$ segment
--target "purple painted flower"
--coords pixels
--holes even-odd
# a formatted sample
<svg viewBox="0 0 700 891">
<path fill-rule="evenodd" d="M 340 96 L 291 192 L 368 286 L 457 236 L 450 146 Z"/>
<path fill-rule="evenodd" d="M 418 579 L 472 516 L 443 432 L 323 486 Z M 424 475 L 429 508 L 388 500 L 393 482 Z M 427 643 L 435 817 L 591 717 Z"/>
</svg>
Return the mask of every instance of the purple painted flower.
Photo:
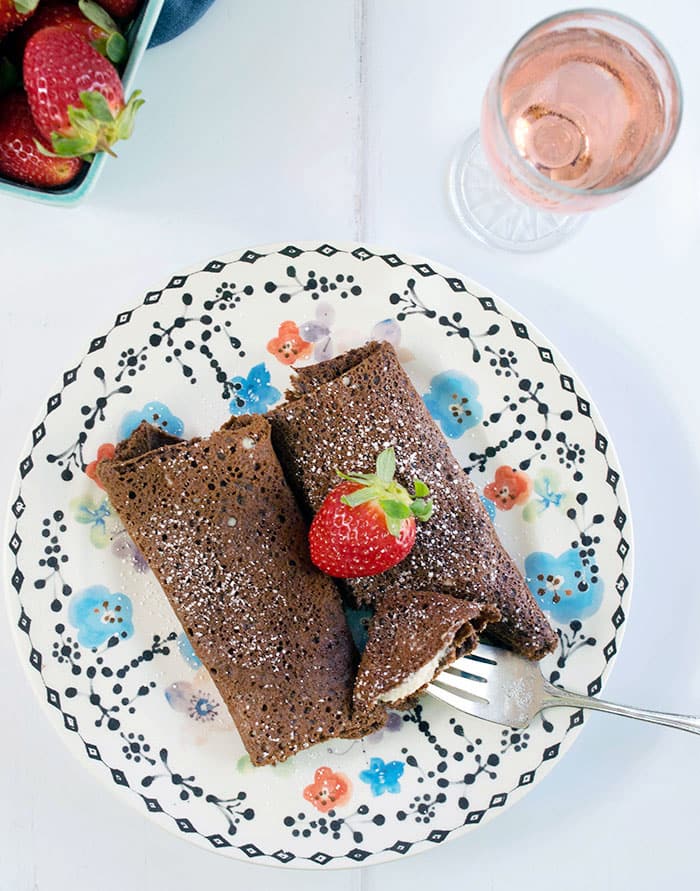
<svg viewBox="0 0 700 891">
<path fill-rule="evenodd" d="M 125 530 L 121 529 L 114 537 L 112 544 L 112 553 L 124 561 L 130 564 L 138 573 L 146 573 L 150 569 L 144 556 L 128 535 Z"/>
<path fill-rule="evenodd" d="M 299 333 L 304 340 L 314 344 L 314 360 L 321 361 L 332 358 L 334 350 L 331 331 L 335 316 L 335 310 L 330 304 L 320 303 L 316 306 L 315 319 L 301 324 L 299 328 Z"/>
</svg>

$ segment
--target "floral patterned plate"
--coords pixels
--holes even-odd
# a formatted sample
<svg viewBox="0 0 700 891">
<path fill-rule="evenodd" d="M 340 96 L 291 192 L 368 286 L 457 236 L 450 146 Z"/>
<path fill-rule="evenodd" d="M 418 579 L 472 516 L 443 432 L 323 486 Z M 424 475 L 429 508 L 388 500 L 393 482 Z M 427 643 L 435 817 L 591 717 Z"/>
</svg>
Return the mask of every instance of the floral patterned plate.
<svg viewBox="0 0 700 891">
<path fill-rule="evenodd" d="M 423 259 L 351 245 L 283 244 L 229 255 L 173 278 L 118 315 L 108 332 L 93 338 L 84 357 L 64 373 L 30 435 L 9 509 L 7 572 L 9 613 L 22 661 L 54 727 L 89 769 L 151 820 L 201 846 L 235 858 L 294 867 L 343 867 L 398 859 L 471 831 L 520 799 L 566 750 L 584 722 L 582 711 L 551 710 L 522 732 L 471 719 L 427 697 L 412 712 L 393 714 L 386 728 L 360 741 L 336 741 L 315 747 L 276 767 L 253 768 L 216 690 L 189 645 L 157 584 L 95 481 L 94 464 L 145 417 L 177 435 L 205 435 L 232 414 L 262 413 L 281 399 L 293 363 L 316 362 L 376 337 L 390 340 L 457 456 L 481 492 L 503 541 L 522 567 L 531 589 L 557 629 L 559 648 L 542 666 L 550 680 L 589 694 L 599 693 L 616 654 L 628 609 L 631 565 L 627 499 L 614 452 L 602 422 L 582 385 L 552 345 L 511 307 L 468 279 Z M 362 614 L 351 619 L 361 633 Z"/>
</svg>

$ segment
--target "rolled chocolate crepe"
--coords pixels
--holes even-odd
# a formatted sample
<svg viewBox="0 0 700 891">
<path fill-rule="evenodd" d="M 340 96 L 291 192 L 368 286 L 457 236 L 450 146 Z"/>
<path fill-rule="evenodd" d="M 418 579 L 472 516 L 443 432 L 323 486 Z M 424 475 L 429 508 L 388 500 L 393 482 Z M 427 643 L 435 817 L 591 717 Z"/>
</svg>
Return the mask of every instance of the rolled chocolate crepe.
<svg viewBox="0 0 700 891">
<path fill-rule="evenodd" d="M 348 473 L 373 472 L 377 455 L 388 446 L 395 446 L 398 481 L 409 488 L 416 477 L 429 485 L 434 503 L 433 518 L 418 525 L 414 548 L 402 563 L 379 575 L 346 581 L 346 586 L 359 604 L 377 604 L 387 594 L 403 590 L 437 591 L 498 607 L 502 619 L 488 627 L 490 635 L 529 659 L 539 659 L 555 648 L 557 638 L 514 563 L 501 544 L 473 483 L 460 467 L 389 343 L 372 343 L 327 361 L 296 370 L 287 402 L 268 413 L 273 432 L 273 444 L 292 488 L 310 515 L 317 511 L 329 490 L 337 483 L 336 468 Z"/>
<path fill-rule="evenodd" d="M 129 437 L 116 444 L 114 460 L 123 461 L 136 457 L 142 456 L 146 453 L 165 445 L 172 445 L 182 442 L 179 438 L 167 432 L 144 421 L 131 433 Z"/>
<path fill-rule="evenodd" d="M 208 669 L 237 727 L 252 762 L 257 765 L 278 763 L 304 748 L 334 737 L 358 737 L 379 728 L 385 722 L 384 708 L 352 711 L 352 694 L 357 658 L 336 586 L 310 563 L 306 528 L 271 445 L 269 424 L 260 416 L 241 419 L 204 439 L 179 442 L 144 423 L 120 446 L 114 459 L 101 461 L 96 472 L 125 527 L 153 570 L 202 663 Z"/>
<path fill-rule="evenodd" d="M 380 601 L 369 628 L 367 642 L 360 664 L 354 690 L 355 703 L 359 709 L 365 710 L 381 703 L 400 709 L 411 707 L 419 694 L 434 677 L 457 658 L 473 651 L 478 643 L 478 635 L 487 624 L 501 618 L 497 608 L 488 604 L 480 604 L 431 591 L 387 594 Z"/>
</svg>

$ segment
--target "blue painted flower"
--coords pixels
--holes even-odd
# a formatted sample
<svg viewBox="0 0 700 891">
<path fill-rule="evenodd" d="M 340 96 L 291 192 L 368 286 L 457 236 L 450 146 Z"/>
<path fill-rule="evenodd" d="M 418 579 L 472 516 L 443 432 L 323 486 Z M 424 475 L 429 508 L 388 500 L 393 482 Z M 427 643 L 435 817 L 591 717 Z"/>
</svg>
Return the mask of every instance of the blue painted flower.
<svg viewBox="0 0 700 891">
<path fill-rule="evenodd" d="M 525 575 L 528 586 L 540 605 L 558 622 L 567 623 L 575 619 L 583 619 L 595 613 L 601 605 L 604 588 L 604 584 L 598 575 L 593 574 L 590 567 L 585 567 L 577 549 L 569 549 L 558 557 L 542 552 L 531 553 L 525 560 Z"/>
<path fill-rule="evenodd" d="M 567 509 L 572 497 L 572 493 L 561 489 L 559 476 L 556 471 L 544 468 L 534 479 L 534 496 L 523 509 L 523 519 L 527 522 L 533 522 L 547 510 L 551 507 L 560 510 Z"/>
<path fill-rule="evenodd" d="M 90 541 L 96 548 L 103 548 L 107 546 L 110 540 L 106 527 L 106 521 L 111 515 L 110 505 L 106 497 L 98 503 L 90 494 L 81 498 L 73 499 L 70 504 L 71 509 L 74 519 L 79 523 L 90 526 Z"/>
<path fill-rule="evenodd" d="M 199 721 L 210 721 L 216 718 L 220 704 L 205 691 L 196 691 L 195 695 L 193 695 L 190 702 L 189 715 L 192 718 Z"/>
<path fill-rule="evenodd" d="M 280 391 L 270 384 L 271 375 L 264 363 L 260 363 L 250 369 L 247 377 L 237 376 L 232 378 L 231 383 L 235 392 L 234 398 L 230 401 L 229 408 L 232 415 L 253 414 L 263 414 L 276 402 L 282 397 Z"/>
<path fill-rule="evenodd" d="M 370 768 L 358 774 L 361 781 L 370 785 L 373 796 L 380 796 L 385 792 L 396 793 L 401 792 L 399 780 L 404 771 L 404 764 L 400 761 L 392 761 L 386 764 L 382 758 L 374 757 L 370 760 Z"/>
<path fill-rule="evenodd" d="M 203 689 L 199 686 L 186 682 L 177 682 L 170 685 L 165 691 L 165 697 L 171 707 L 176 711 L 185 713 L 192 719 L 198 722 L 213 722 L 218 716 L 221 708 L 221 704 L 211 691 Z"/>
<path fill-rule="evenodd" d="M 77 640 L 80 645 L 87 648 L 97 648 L 113 637 L 123 640 L 132 636 L 134 629 L 132 621 L 132 606 L 130 598 L 122 593 L 112 593 L 103 585 L 94 585 L 76 594 L 71 598 L 68 614 L 68 620 L 77 630 Z"/>
<path fill-rule="evenodd" d="M 139 425 L 144 420 L 163 429 L 174 436 L 182 436 L 184 429 L 184 424 L 180 418 L 176 417 L 164 403 L 157 401 L 153 401 L 146 404 L 140 411 L 132 410 L 125 415 L 119 427 L 118 438 L 123 439 L 128 437 Z"/>
<path fill-rule="evenodd" d="M 449 370 L 432 377 L 429 392 L 423 395 L 423 400 L 434 419 L 438 421 L 444 434 L 449 438 L 459 438 L 469 429 L 479 424 L 483 416 L 483 408 L 478 399 L 478 384 L 460 371 Z"/>
<path fill-rule="evenodd" d="M 486 510 L 492 522 L 495 521 L 496 511 L 496 507 L 495 503 L 491 500 L 487 498 L 482 495 L 480 499 Z"/>
<path fill-rule="evenodd" d="M 202 664 L 194 650 L 190 641 L 185 632 L 181 632 L 177 639 L 178 650 L 179 650 L 181 656 L 188 666 L 195 669 L 199 669 Z"/>
</svg>

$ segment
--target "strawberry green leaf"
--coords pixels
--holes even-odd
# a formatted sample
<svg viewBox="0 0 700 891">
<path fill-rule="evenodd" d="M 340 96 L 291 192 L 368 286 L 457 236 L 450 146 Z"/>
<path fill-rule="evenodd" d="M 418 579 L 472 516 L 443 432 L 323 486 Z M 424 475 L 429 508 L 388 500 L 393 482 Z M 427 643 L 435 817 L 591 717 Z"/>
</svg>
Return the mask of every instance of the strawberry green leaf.
<svg viewBox="0 0 700 891">
<path fill-rule="evenodd" d="M 422 521 L 426 521 L 431 517 L 433 509 L 433 505 L 431 500 L 426 500 L 422 499 L 417 499 L 412 502 L 410 510 L 414 517 Z"/>
<path fill-rule="evenodd" d="M 397 538 L 400 536 L 401 530 L 402 520 L 388 516 L 386 516 L 386 521 L 387 529 L 391 535 Z"/>
<path fill-rule="evenodd" d="M 378 493 L 370 487 L 365 487 L 367 488 L 359 489 L 341 497 L 340 501 L 350 507 L 355 507 L 368 502 L 376 498 Z"/>
<path fill-rule="evenodd" d="M 344 473 L 337 469 L 335 471 L 337 476 L 344 480 L 364 484 L 373 483 L 376 479 L 376 474 L 363 474 L 361 473 L 349 475 Z"/>
<path fill-rule="evenodd" d="M 399 501 L 388 499 L 381 499 L 379 503 L 387 517 L 391 519 L 395 519 L 400 521 L 411 516 L 411 510 L 409 506 Z"/>
<path fill-rule="evenodd" d="M 428 486 L 420 480 L 414 479 L 415 496 L 411 495 L 406 488 L 394 479 L 396 467 L 396 459 L 394 447 L 390 447 L 381 451 L 376 460 L 376 473 L 368 473 L 346 474 L 336 469 L 336 474 L 342 479 L 356 483 L 362 488 L 341 497 L 341 501 L 351 507 L 372 501 L 376 501 L 384 512 L 387 527 L 393 536 L 400 535 L 401 522 L 411 517 L 424 521 L 428 520 L 432 514 L 433 507 Z"/>
<path fill-rule="evenodd" d="M 78 135 L 87 137 L 88 133 L 96 135 L 98 126 L 87 109 L 73 106 L 69 106 L 68 111 L 68 116 L 70 124 L 75 132 L 70 134 L 62 134 L 65 135 Z"/>
<path fill-rule="evenodd" d="M 52 135 L 52 143 L 55 153 L 67 156 L 84 156 L 103 151 L 116 158 L 112 146 L 117 140 L 128 138 L 133 130 L 135 114 L 144 101 L 139 98 L 141 92 L 135 91 L 127 104 L 114 116 L 106 99 L 99 91 L 85 91 L 80 94 L 81 106 L 77 107 L 71 106 L 68 110 L 68 117 L 71 125 L 70 130 Z"/>
<path fill-rule="evenodd" d="M 128 46 L 125 38 L 119 32 L 113 32 L 107 39 L 105 43 L 105 54 L 108 59 L 116 65 L 123 63 L 126 59 L 128 54 Z"/>
<path fill-rule="evenodd" d="M 14 5 L 17 12 L 21 14 L 27 14 L 33 12 L 36 8 L 38 4 L 38 0 L 14 0 Z"/>
<path fill-rule="evenodd" d="M 98 122 L 110 124 L 115 120 L 106 98 L 99 91 L 84 91 L 79 94 L 80 99 L 91 118 Z"/>
<path fill-rule="evenodd" d="M 146 101 L 140 98 L 142 92 L 135 89 L 128 101 L 128 102 L 118 115 L 116 120 L 117 126 L 117 139 L 128 139 L 132 134 L 134 125 L 135 115 L 138 110 Z"/>
<path fill-rule="evenodd" d="M 49 149 L 38 139 L 34 138 L 34 143 L 37 150 L 40 154 L 46 157 L 50 157 L 54 158 L 59 156 L 54 152 Z"/>
<path fill-rule="evenodd" d="M 107 57 L 107 37 L 102 37 L 102 38 L 91 41 L 91 46 L 101 54 L 102 56 Z"/>
<path fill-rule="evenodd" d="M 63 136 L 54 132 L 51 141 L 55 156 L 66 157 L 80 157 L 90 151 L 94 148 L 94 140 L 84 136 Z M 41 154 L 51 154 L 45 151 Z"/>
<path fill-rule="evenodd" d="M 92 0 L 79 0 L 78 6 L 87 19 L 101 29 L 109 34 L 113 32 L 118 32 L 118 27 L 115 22 L 107 12 L 97 3 Z"/>
<path fill-rule="evenodd" d="M 420 480 L 416 479 L 414 481 L 414 490 L 416 498 L 423 498 L 427 497 L 430 493 L 428 486 Z"/>
<path fill-rule="evenodd" d="M 394 477 L 396 466 L 394 447 L 390 447 L 382 451 L 377 458 L 376 465 L 376 474 L 383 483 L 391 483 Z"/>
</svg>

